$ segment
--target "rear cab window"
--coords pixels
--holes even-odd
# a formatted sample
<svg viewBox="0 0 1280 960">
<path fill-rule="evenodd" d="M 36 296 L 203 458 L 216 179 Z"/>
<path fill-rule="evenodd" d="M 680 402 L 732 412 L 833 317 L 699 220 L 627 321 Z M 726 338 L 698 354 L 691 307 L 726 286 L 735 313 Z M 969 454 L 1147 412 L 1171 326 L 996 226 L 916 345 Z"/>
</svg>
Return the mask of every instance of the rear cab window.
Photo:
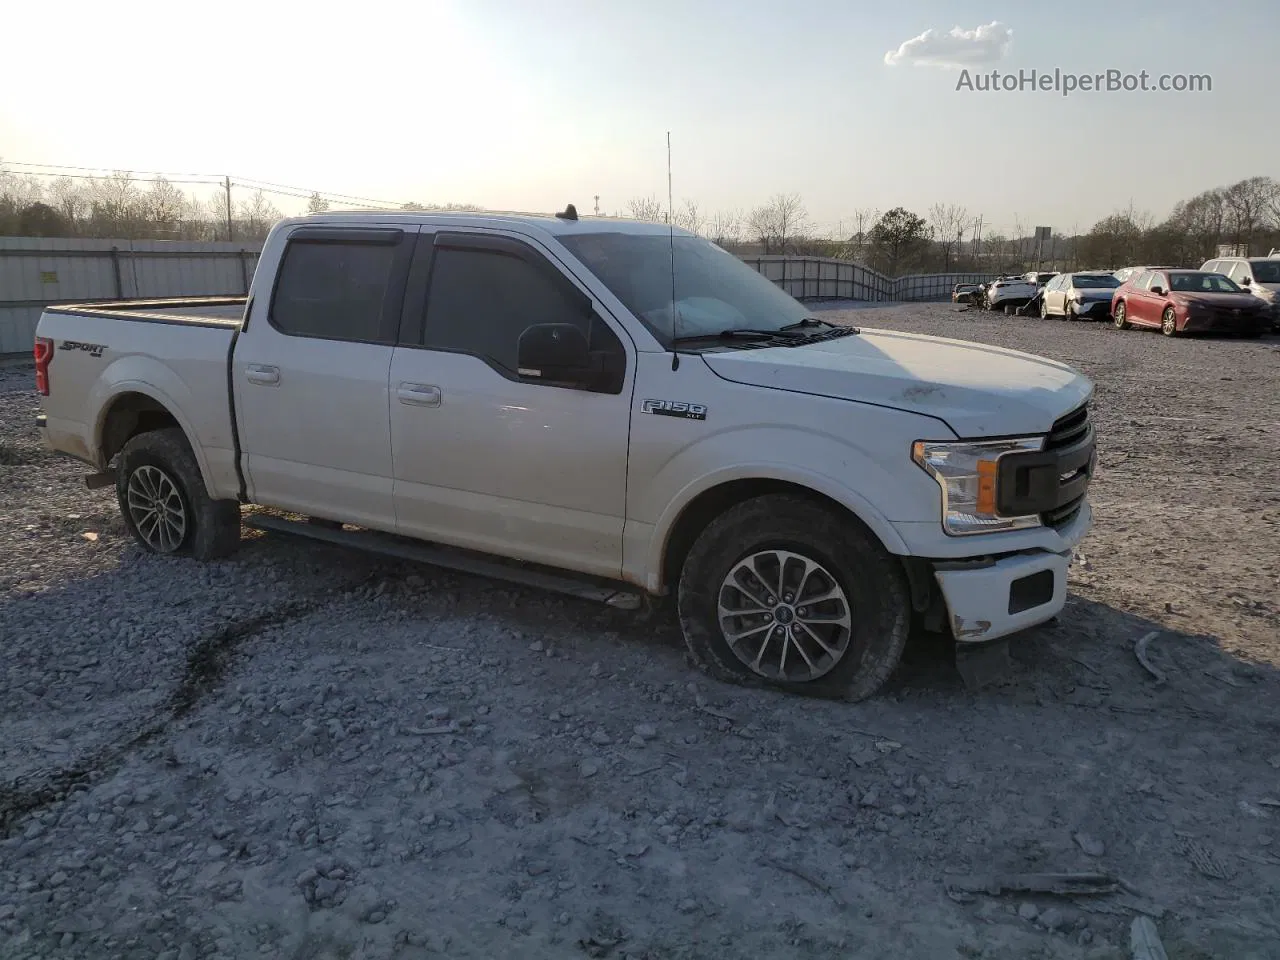
<svg viewBox="0 0 1280 960">
<path fill-rule="evenodd" d="M 416 235 L 397 230 L 303 228 L 289 237 L 278 269 L 268 317 L 272 327 L 288 336 L 385 344 L 395 343 L 407 259 Z"/>
</svg>

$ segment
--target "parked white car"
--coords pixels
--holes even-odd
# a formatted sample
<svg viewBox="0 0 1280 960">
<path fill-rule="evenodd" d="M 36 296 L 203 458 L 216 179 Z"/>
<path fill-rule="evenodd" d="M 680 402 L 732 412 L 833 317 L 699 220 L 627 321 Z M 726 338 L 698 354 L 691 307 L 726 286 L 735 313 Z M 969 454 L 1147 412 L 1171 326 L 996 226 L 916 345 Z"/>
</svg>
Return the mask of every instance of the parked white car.
<svg viewBox="0 0 1280 960">
<path fill-rule="evenodd" d="M 385 552 L 634 608 L 649 598 L 672 594 L 689 650 L 719 678 L 854 699 L 871 695 L 894 670 L 913 620 L 950 630 L 962 646 L 1000 638 L 1051 618 L 1064 607 L 1071 554 L 1091 524 L 1087 493 L 1095 462 L 1089 379 L 1065 364 L 987 345 L 830 324 L 722 248 L 684 231 L 624 220 L 578 219 L 572 208 L 555 217 L 332 212 L 281 221 L 267 237 L 248 299 L 63 305 L 46 309 L 36 329 L 36 375 L 47 445 L 91 464 L 90 486 L 114 484 L 126 526 L 145 550 L 208 560 L 238 547 L 245 503 L 322 520 L 299 523 L 261 512 L 247 521 L 256 526 Z"/>
<path fill-rule="evenodd" d="M 1200 269 L 1225 275 L 1243 289 L 1264 301 L 1269 306 L 1274 330 L 1280 333 L 1280 257 L 1273 256 L 1250 258 L 1236 257 L 1218 258 L 1205 262 Z"/>
<path fill-rule="evenodd" d="M 989 285 L 986 294 L 986 301 L 989 309 L 994 310 L 1010 311 L 1018 307 L 1025 305 L 1035 297 L 1039 289 L 1035 281 L 1024 276 L 1000 278 Z"/>
<path fill-rule="evenodd" d="M 1100 272 L 1077 272 L 1057 275 L 1049 281 L 1042 292 L 1039 315 L 1043 318 L 1056 316 L 1066 320 L 1093 319 L 1105 320 L 1110 318 L 1111 303 L 1114 291 L 1121 285 L 1112 273 Z"/>
</svg>

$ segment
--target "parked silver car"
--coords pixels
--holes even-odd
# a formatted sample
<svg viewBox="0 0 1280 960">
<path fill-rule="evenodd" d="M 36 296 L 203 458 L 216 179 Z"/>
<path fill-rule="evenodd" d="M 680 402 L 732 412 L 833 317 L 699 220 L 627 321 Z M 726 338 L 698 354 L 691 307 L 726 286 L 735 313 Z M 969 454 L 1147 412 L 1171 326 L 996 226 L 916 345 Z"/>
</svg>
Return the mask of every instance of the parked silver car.
<svg viewBox="0 0 1280 960">
<path fill-rule="evenodd" d="M 1226 276 L 1242 288 L 1265 302 L 1269 308 L 1274 330 L 1280 332 L 1280 257 L 1271 256 L 1264 258 L 1225 257 L 1208 261 L 1201 266 L 1202 271 L 1215 272 Z"/>
<path fill-rule="evenodd" d="M 1062 273 L 1049 281 L 1042 292 L 1040 317 L 1058 316 L 1066 320 L 1087 319 L 1104 320 L 1109 318 L 1113 292 L 1121 284 L 1113 274 L 1101 272 Z"/>
</svg>

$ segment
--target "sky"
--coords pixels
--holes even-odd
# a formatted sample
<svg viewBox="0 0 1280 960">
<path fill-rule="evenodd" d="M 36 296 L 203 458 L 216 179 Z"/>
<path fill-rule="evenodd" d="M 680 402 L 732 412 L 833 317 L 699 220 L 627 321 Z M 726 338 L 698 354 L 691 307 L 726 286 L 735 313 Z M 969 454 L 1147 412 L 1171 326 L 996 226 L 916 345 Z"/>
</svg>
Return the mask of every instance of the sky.
<svg viewBox="0 0 1280 960">
<path fill-rule="evenodd" d="M 222 175 L 397 202 L 475 203 L 489 208 L 550 211 L 573 201 L 581 211 L 623 212 L 633 197 L 667 197 L 667 132 L 671 135 L 674 202 L 695 201 L 703 214 L 752 208 L 779 193 L 798 193 L 818 234 L 850 233 L 858 210 L 955 204 L 984 219 L 986 235 L 1043 225 L 1068 234 L 1129 205 L 1162 219 L 1178 200 L 1252 175 L 1280 176 L 1280 126 L 1275 112 L 1280 2 L 1253 0 L 1208 4 L 1201 0 L 1076 0 L 1069 6 L 999 0 L 805 0 L 439 0 L 300 5 L 272 0 L 175 3 L 133 0 L 118 4 L 73 0 L 55 5 L 8 4 L 0 72 L 0 162 Z M 1211 92 L 1059 92 L 956 89 L 990 72 L 1053 71 L 1208 75 Z"/>
</svg>

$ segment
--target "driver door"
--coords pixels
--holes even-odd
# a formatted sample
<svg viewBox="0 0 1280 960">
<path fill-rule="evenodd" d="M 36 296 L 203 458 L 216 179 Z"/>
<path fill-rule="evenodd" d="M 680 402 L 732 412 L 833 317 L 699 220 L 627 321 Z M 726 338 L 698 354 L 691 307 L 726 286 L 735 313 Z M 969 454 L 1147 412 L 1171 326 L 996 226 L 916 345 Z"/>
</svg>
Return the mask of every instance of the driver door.
<svg viewBox="0 0 1280 960">
<path fill-rule="evenodd" d="M 634 345 L 603 318 L 596 303 L 531 240 L 485 233 L 454 232 L 422 237 L 411 274 L 400 341 L 390 363 L 390 415 L 396 513 L 399 532 L 407 535 L 595 575 L 618 577 L 621 572 L 631 398 L 634 379 Z M 593 349 L 614 355 L 622 375 L 614 384 L 593 389 L 554 385 L 521 374 L 517 361 L 517 341 L 526 328 L 543 322 L 579 325 Z"/>
</svg>

